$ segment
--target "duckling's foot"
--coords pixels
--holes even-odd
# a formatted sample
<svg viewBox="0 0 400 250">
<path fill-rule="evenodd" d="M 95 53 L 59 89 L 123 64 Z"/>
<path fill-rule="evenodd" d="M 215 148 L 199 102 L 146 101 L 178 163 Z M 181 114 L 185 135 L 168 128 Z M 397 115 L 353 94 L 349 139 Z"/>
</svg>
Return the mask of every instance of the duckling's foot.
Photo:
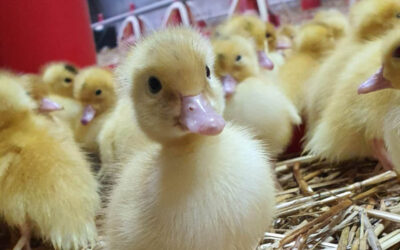
<svg viewBox="0 0 400 250">
<path fill-rule="evenodd" d="M 20 231 L 21 235 L 20 238 L 17 243 L 14 247 L 13 250 L 22 250 L 25 246 L 25 250 L 31 250 L 30 241 L 31 235 L 31 231 L 28 224 L 26 222 L 24 225 L 20 226 Z"/>
<path fill-rule="evenodd" d="M 379 161 L 385 170 L 392 170 L 394 169 L 394 165 L 393 164 L 390 156 L 386 149 L 384 142 L 382 139 L 373 139 L 372 144 L 373 151 L 374 155 Z"/>
</svg>

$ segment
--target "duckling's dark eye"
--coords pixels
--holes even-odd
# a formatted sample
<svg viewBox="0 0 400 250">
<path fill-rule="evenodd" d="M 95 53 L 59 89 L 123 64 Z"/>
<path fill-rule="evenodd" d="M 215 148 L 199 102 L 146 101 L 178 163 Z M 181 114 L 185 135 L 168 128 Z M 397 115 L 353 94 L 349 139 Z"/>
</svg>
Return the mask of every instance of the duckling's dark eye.
<svg viewBox="0 0 400 250">
<path fill-rule="evenodd" d="M 207 78 L 210 78 L 210 70 L 208 66 L 206 66 L 206 74 Z"/>
<path fill-rule="evenodd" d="M 72 79 L 68 77 L 64 79 L 64 82 L 69 83 L 73 82 L 72 81 Z"/>
<path fill-rule="evenodd" d="M 396 17 L 400 19 L 400 13 L 398 13 L 397 12 Z"/>
<path fill-rule="evenodd" d="M 266 38 L 270 38 L 272 35 L 270 33 L 266 33 Z"/>
<path fill-rule="evenodd" d="M 152 76 L 148 79 L 148 85 L 149 89 L 152 94 L 157 94 L 162 88 L 162 86 L 160 82 L 156 77 Z"/>
<path fill-rule="evenodd" d="M 95 91 L 95 95 L 98 96 L 102 94 L 102 90 L 100 89 L 99 89 Z"/>
<path fill-rule="evenodd" d="M 236 58 L 236 60 L 237 62 L 241 60 L 242 56 L 241 55 L 237 55 Z"/>
<path fill-rule="evenodd" d="M 393 56 L 395 58 L 400 58 L 400 47 L 399 47 L 394 51 Z"/>
</svg>

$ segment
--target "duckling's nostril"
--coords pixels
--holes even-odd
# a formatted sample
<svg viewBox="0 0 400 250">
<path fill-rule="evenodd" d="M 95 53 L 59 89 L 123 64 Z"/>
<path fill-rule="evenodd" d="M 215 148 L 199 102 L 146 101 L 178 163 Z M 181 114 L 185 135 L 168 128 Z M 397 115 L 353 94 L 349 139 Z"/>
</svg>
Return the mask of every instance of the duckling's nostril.
<svg viewBox="0 0 400 250">
<path fill-rule="evenodd" d="M 189 111 L 193 112 L 195 109 L 193 106 L 190 106 L 188 107 Z"/>
</svg>

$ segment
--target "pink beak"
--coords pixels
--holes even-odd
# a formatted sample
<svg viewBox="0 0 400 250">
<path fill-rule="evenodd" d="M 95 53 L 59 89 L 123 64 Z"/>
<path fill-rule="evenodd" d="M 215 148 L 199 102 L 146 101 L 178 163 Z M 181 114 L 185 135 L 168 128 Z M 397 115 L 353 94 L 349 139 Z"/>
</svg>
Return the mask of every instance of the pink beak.
<svg viewBox="0 0 400 250">
<path fill-rule="evenodd" d="M 388 88 L 393 88 L 393 87 L 390 81 L 386 79 L 383 75 L 383 67 L 381 67 L 378 71 L 367 80 L 359 86 L 358 90 L 358 94 L 365 94 L 376 91 Z"/>
<path fill-rule="evenodd" d="M 180 124 L 186 129 L 190 132 L 205 135 L 216 135 L 222 132 L 222 131 L 225 126 L 225 122 L 221 115 L 216 112 L 207 101 L 202 94 L 195 96 L 182 96 L 182 104 L 181 113 L 179 119 Z"/>
<path fill-rule="evenodd" d="M 47 98 L 42 98 L 39 107 L 39 111 L 44 113 L 46 112 L 50 112 L 62 110 L 64 108 L 61 105 Z"/>
<path fill-rule="evenodd" d="M 225 97 L 229 97 L 233 95 L 235 93 L 237 82 L 231 75 L 227 75 L 222 78 L 222 82 L 225 95 Z"/>
<path fill-rule="evenodd" d="M 283 50 L 290 49 L 292 47 L 291 44 L 283 42 L 278 42 L 277 46 L 277 50 Z"/>
<path fill-rule="evenodd" d="M 257 53 L 258 59 L 260 66 L 264 68 L 269 70 L 273 70 L 274 69 L 274 65 L 273 63 L 268 57 L 264 51 L 258 51 Z"/>
<path fill-rule="evenodd" d="M 83 112 L 83 114 L 81 118 L 81 122 L 83 125 L 87 125 L 88 124 L 94 119 L 96 112 L 91 105 L 87 105 L 89 106 L 86 106 Z"/>
</svg>

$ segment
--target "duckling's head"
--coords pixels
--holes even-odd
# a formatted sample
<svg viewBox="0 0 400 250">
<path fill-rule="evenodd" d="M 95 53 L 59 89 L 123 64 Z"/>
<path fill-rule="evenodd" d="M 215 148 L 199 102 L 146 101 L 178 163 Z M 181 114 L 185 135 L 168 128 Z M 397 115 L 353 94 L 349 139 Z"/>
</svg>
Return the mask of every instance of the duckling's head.
<svg viewBox="0 0 400 250">
<path fill-rule="evenodd" d="M 338 40 L 342 38 L 348 33 L 349 27 L 349 23 L 347 17 L 339 11 L 335 9 L 331 9 L 327 10 L 322 10 L 316 13 L 314 17 L 314 22 L 321 23 L 325 25 L 332 30 L 333 35 L 335 40 Z"/>
<path fill-rule="evenodd" d="M 70 64 L 64 63 L 52 63 L 44 67 L 42 74 L 42 78 L 44 83 L 48 85 L 49 91 L 53 94 L 55 94 L 67 97 L 73 97 L 73 91 L 74 81 L 78 71 L 76 67 Z"/>
<path fill-rule="evenodd" d="M 252 15 L 243 15 L 239 16 L 233 16 L 224 27 L 223 35 L 237 35 L 253 39 L 255 43 L 257 52 L 258 60 L 261 67 L 270 70 L 274 69 L 274 64 L 268 57 L 266 53 L 265 54 L 266 49 L 265 45 L 267 40 L 267 35 L 271 36 L 271 30 L 267 31 L 267 26 L 258 16 Z"/>
<path fill-rule="evenodd" d="M 303 26 L 296 37 L 295 42 L 295 51 L 309 53 L 313 55 L 320 55 L 329 51 L 333 49 L 335 44 L 334 37 L 331 29 L 324 25 L 314 23 L 310 23 Z"/>
<path fill-rule="evenodd" d="M 81 71 L 77 76 L 75 81 L 74 92 L 74 96 L 85 108 L 81 120 L 82 125 L 86 125 L 92 121 L 96 115 L 100 115 L 104 112 L 108 111 L 113 108 L 117 100 L 116 91 L 116 85 L 114 80 L 113 75 L 109 70 L 103 69 L 99 67 L 90 67 Z"/>
<path fill-rule="evenodd" d="M 20 120 L 24 116 L 30 113 L 32 109 L 36 107 L 34 103 L 27 93 L 22 84 L 18 83 L 18 78 L 7 74 L 0 74 L 0 128 L 9 123 Z"/>
<path fill-rule="evenodd" d="M 133 100 L 136 116 L 139 124 L 145 133 L 151 138 L 157 141 L 162 142 L 179 139 L 188 134 L 217 135 L 223 130 L 225 123 L 221 115 L 223 107 L 223 100 L 222 89 L 213 71 L 214 65 L 214 58 L 212 48 L 208 41 L 198 33 L 188 28 L 176 27 L 154 33 L 138 43 L 126 60 L 117 71 L 122 85 L 122 91 L 128 92 Z"/>
<path fill-rule="evenodd" d="M 400 89 L 400 34 L 394 31 L 387 36 L 382 45 L 382 50 L 383 60 L 382 67 L 358 88 L 358 94 L 364 94 L 383 89 L 390 88 Z"/>
<path fill-rule="evenodd" d="M 268 51 L 271 52 L 275 51 L 277 48 L 277 33 L 275 28 L 274 25 L 268 22 L 266 24 L 266 31 L 265 35 L 268 45 Z"/>
<path fill-rule="evenodd" d="M 358 39 L 365 40 L 370 40 L 375 38 L 381 36 L 400 22 L 400 1 L 396 0 L 365 0 L 357 2 L 351 10 L 350 20 L 353 28 L 353 32 Z"/>
<path fill-rule="evenodd" d="M 257 75 L 259 72 L 259 67 L 256 54 L 254 48 L 254 44 L 248 39 L 238 36 L 231 36 L 218 39 L 213 41 L 213 46 L 216 57 L 215 68 L 215 72 L 218 78 L 221 79 L 224 91 L 226 97 L 229 97 L 234 94 L 237 84 L 249 77 Z"/>
</svg>

